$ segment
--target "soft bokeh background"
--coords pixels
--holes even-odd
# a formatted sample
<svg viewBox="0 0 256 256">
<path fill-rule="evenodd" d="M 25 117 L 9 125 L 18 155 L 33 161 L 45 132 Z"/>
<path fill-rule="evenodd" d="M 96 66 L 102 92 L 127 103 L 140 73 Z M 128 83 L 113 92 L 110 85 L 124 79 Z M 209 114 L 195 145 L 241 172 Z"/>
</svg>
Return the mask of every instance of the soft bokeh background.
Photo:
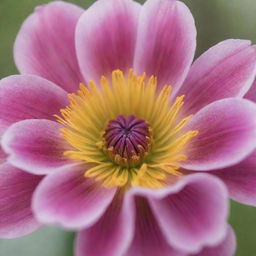
<svg viewBox="0 0 256 256">
<path fill-rule="evenodd" d="M 216 43 L 228 38 L 234 38 L 249 39 L 256 43 L 256 0 L 183 0 L 191 9 L 196 21 L 198 32 L 198 44 L 197 55 L 201 53 Z M 70 232 L 66 232 L 56 228 L 50 227 L 45 227 L 28 236 L 13 240 L 0 240 L 0 256 L 73 256 L 73 246 L 74 234 Z M 17 73 L 13 60 L 12 53 L 13 42 L 22 22 L 33 10 L 35 6 L 49 2 L 46 0 L 0 0 L 0 78 Z M 237 234 L 238 244 L 237 256 L 256 256 L 256 208 L 244 206 L 231 202 L 231 214 L 230 221 Z M 84 7 L 88 7 L 94 0 L 70 0 L 72 2 Z"/>
</svg>

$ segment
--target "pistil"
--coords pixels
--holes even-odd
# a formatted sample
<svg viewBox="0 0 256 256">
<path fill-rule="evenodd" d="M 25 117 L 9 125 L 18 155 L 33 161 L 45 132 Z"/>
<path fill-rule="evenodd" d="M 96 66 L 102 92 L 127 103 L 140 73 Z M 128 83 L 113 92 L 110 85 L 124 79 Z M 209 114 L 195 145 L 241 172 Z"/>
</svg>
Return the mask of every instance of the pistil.
<svg viewBox="0 0 256 256">
<path fill-rule="evenodd" d="M 137 118 L 133 115 L 126 117 L 122 114 L 117 116 L 117 118 L 109 121 L 106 127 L 103 136 L 104 144 L 104 150 L 108 155 L 116 164 L 121 165 L 127 167 L 134 167 L 140 164 L 141 162 L 148 153 L 150 149 L 151 143 L 150 125 L 143 119 Z"/>
</svg>

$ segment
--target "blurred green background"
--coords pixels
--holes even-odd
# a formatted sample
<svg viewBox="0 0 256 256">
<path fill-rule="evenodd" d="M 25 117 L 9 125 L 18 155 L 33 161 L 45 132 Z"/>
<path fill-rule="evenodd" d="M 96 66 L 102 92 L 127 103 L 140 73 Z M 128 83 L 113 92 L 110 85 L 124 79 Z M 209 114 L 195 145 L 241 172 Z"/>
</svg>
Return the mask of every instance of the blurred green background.
<svg viewBox="0 0 256 256">
<path fill-rule="evenodd" d="M 256 1 L 254 0 L 191 0 L 183 0 L 190 8 L 195 18 L 198 31 L 198 44 L 197 55 L 198 55 L 216 43 L 225 39 L 234 38 L 249 39 L 256 43 Z M 13 240 L 0 240 L 0 256 L 73 256 L 73 245 L 74 233 L 63 231 L 59 229 L 51 227 L 45 227 L 28 236 Z M 16 35 L 22 22 L 33 10 L 35 6 L 49 2 L 45 0 L 0 0 L 0 33 L 1 37 L 0 44 L 0 78 L 17 73 L 13 60 L 12 51 L 13 44 Z M 238 241 L 238 245 L 237 256 L 256 256 L 256 208 L 244 206 L 231 202 L 231 214 L 230 221 L 236 232 Z M 72 2 L 84 7 L 88 7 L 94 0 L 73 0 Z"/>
</svg>

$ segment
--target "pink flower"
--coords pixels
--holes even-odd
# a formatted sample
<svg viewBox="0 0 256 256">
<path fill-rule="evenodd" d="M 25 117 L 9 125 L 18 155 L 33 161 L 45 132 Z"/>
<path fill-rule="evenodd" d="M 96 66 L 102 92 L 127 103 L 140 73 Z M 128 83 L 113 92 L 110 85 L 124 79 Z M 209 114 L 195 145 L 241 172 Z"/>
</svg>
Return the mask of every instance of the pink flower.
<svg viewBox="0 0 256 256">
<path fill-rule="evenodd" d="M 256 205 L 255 163 L 256 123 L 255 86 L 251 88 L 255 75 L 256 52 L 248 40 L 227 40 L 218 44 L 207 51 L 192 64 L 196 43 L 196 29 L 192 15 L 183 3 L 173 0 L 149 0 L 142 6 L 130 0 L 99 0 L 85 11 L 71 4 L 60 2 L 54 2 L 38 8 L 24 23 L 17 37 L 14 49 L 15 61 L 21 74 L 2 79 L 0 83 L 0 132 L 1 136 L 0 225 L 0 236 L 11 238 L 31 233 L 42 224 L 57 224 L 69 229 L 79 230 L 76 246 L 76 256 L 166 256 L 208 256 L 215 255 L 230 256 L 234 254 L 236 244 L 234 234 L 227 224 L 228 208 L 228 197 L 245 204 Z"/>
</svg>

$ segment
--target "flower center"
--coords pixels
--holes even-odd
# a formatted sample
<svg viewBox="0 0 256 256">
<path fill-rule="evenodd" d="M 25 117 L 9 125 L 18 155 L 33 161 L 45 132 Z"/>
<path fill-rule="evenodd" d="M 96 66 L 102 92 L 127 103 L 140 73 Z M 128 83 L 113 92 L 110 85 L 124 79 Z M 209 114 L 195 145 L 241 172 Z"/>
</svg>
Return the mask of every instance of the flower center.
<svg viewBox="0 0 256 256">
<path fill-rule="evenodd" d="M 114 70 L 110 81 L 104 76 L 98 85 L 91 81 L 85 87 L 82 83 L 77 93 L 69 94 L 70 102 L 69 106 L 61 110 L 61 116 L 57 116 L 58 121 L 63 125 L 61 136 L 70 145 L 70 150 L 63 152 L 65 156 L 84 165 L 86 178 L 93 178 L 104 186 L 127 186 L 140 186 L 154 188 L 158 188 L 166 185 L 170 177 L 181 175 L 183 174 L 179 171 L 180 161 L 186 161 L 186 146 L 199 132 L 183 130 L 192 115 L 184 117 L 180 111 L 184 103 L 184 95 L 177 97 L 174 101 L 170 101 L 171 91 L 171 86 L 164 86 L 161 90 L 157 90 L 157 79 L 153 76 L 146 79 L 146 75 L 138 76 L 131 71 L 126 77 L 121 70 Z"/>
<path fill-rule="evenodd" d="M 127 118 L 122 114 L 117 116 L 117 118 L 109 121 L 105 129 L 103 136 L 105 144 L 104 148 L 107 153 L 112 160 L 116 163 L 123 166 L 128 167 L 134 167 L 138 165 L 148 153 L 151 144 L 150 125 L 144 120 L 140 118 L 137 118 L 133 115 L 128 116 Z"/>
</svg>

